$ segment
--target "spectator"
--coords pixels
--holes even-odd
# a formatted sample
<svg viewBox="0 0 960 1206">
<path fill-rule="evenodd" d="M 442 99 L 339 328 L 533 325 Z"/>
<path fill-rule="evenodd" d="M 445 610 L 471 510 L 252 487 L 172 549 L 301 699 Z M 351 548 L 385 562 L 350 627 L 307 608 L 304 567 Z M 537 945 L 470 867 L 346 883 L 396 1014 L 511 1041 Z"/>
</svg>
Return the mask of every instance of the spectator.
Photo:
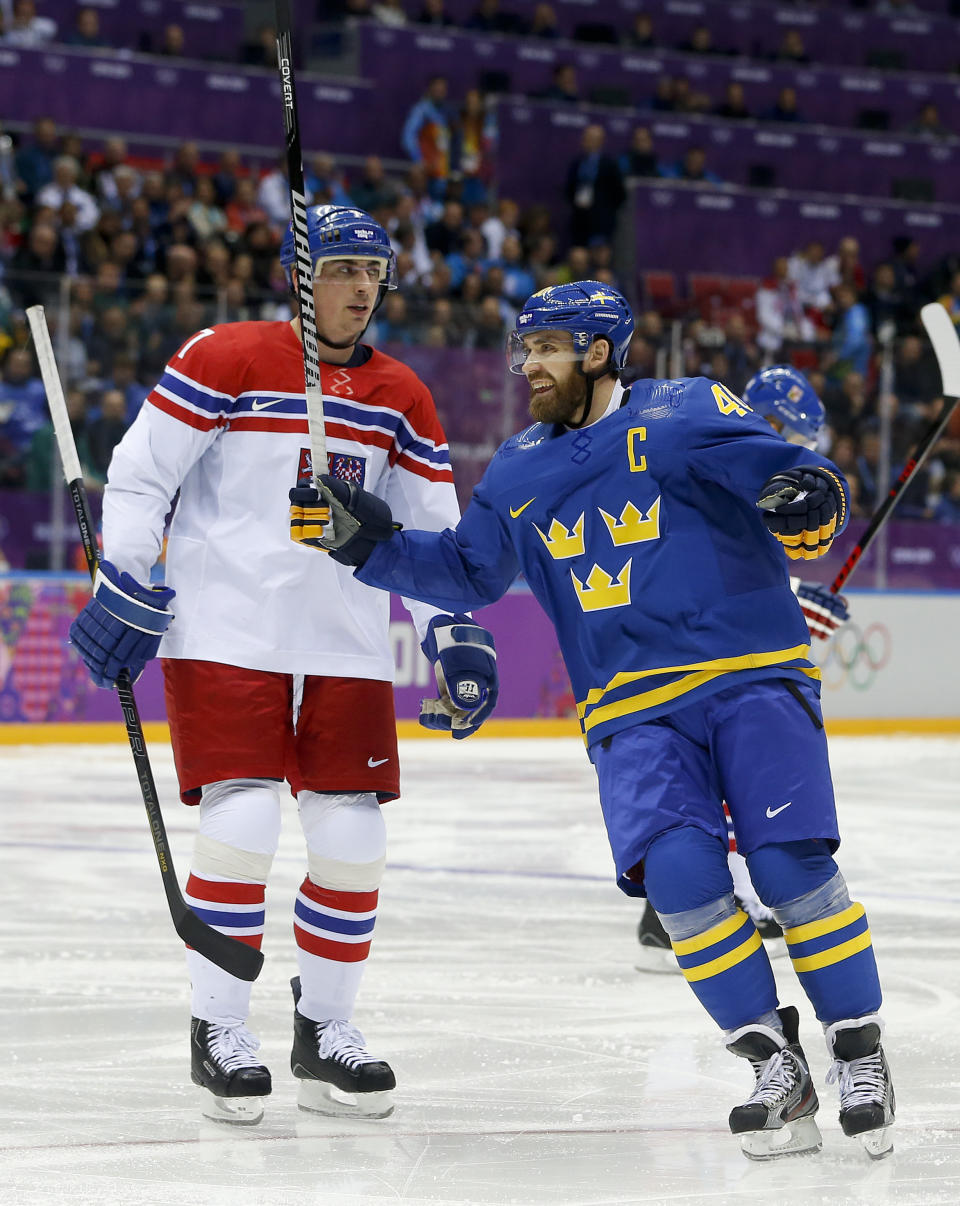
<svg viewBox="0 0 960 1206">
<path fill-rule="evenodd" d="M 75 29 L 65 38 L 66 44 L 86 48 L 95 48 L 104 47 L 109 45 L 101 35 L 98 9 L 91 6 L 84 6 L 77 9 L 75 17 Z"/>
<path fill-rule="evenodd" d="M 960 473 L 952 472 L 947 474 L 942 492 L 934 512 L 934 518 L 939 522 L 943 523 L 956 524 L 960 523 Z"/>
<path fill-rule="evenodd" d="M 419 15 L 416 20 L 418 24 L 439 27 L 444 27 L 454 24 L 453 20 L 448 15 L 445 10 L 445 0 L 423 0 L 423 4 Z"/>
<path fill-rule="evenodd" d="M 790 277 L 787 257 L 775 258 L 770 276 L 763 280 L 755 296 L 755 310 L 758 327 L 757 341 L 767 363 L 780 361 L 785 343 L 809 343 L 814 340 L 816 332 L 799 299 L 796 282 Z"/>
<path fill-rule="evenodd" d="M 197 239 L 202 241 L 227 230 L 227 216 L 217 203 L 216 191 L 212 178 L 205 176 L 197 177 L 195 194 L 187 212 L 187 218 Z"/>
<path fill-rule="evenodd" d="M 496 214 L 483 218 L 478 225 L 485 238 L 489 259 L 496 260 L 501 257 L 503 242 L 510 235 L 520 238 L 519 220 L 520 208 L 512 198 L 502 197 L 498 201 Z"/>
<path fill-rule="evenodd" d="M 410 346 L 416 342 L 416 330 L 409 316 L 405 295 L 395 291 L 387 294 L 384 303 L 376 317 L 377 344 L 393 343 Z"/>
<path fill-rule="evenodd" d="M 114 448 L 124 436 L 127 426 L 126 401 L 122 390 L 110 387 L 102 395 L 99 416 L 90 423 L 88 429 L 89 448 L 93 471 L 103 480 L 106 480 L 107 471 Z"/>
<path fill-rule="evenodd" d="M 557 39 L 560 35 L 556 13 L 552 4 L 541 1 L 535 5 L 530 23 L 526 31 L 527 36 L 545 39 Z"/>
<path fill-rule="evenodd" d="M 276 31 L 274 27 L 266 22 L 258 26 L 254 40 L 242 43 L 240 54 L 240 61 L 247 65 L 266 68 L 276 68 L 277 62 Z"/>
<path fill-rule="evenodd" d="M 403 126 L 401 141 L 408 158 L 414 163 L 422 163 L 428 177 L 431 197 L 442 197 L 450 165 L 451 126 L 447 102 L 448 82 L 444 75 L 434 75 L 429 81 L 425 92 L 408 113 Z"/>
<path fill-rule="evenodd" d="M 470 346 L 476 349 L 502 350 L 506 336 L 506 324 L 497 299 L 492 296 L 486 296 L 480 301 L 478 318 L 470 334 Z"/>
<path fill-rule="evenodd" d="M 216 193 L 217 204 L 224 208 L 233 199 L 239 180 L 244 178 L 244 171 L 239 151 L 228 149 L 221 152 L 216 169 L 211 177 Z"/>
<path fill-rule="evenodd" d="M 839 240 L 836 253 L 828 258 L 826 262 L 835 280 L 834 284 L 844 283 L 861 293 L 866 289 L 866 275 L 860 261 L 859 241 L 854 236 L 845 236 Z"/>
<path fill-rule="evenodd" d="M 15 171 L 24 187 L 27 201 L 31 201 L 41 188 L 53 180 L 53 162 L 60 153 L 60 137 L 55 121 L 50 117 L 41 117 L 34 122 L 32 129 L 32 141 L 18 151 L 15 158 Z"/>
<path fill-rule="evenodd" d="M 307 194 L 310 199 L 308 204 L 331 204 L 349 207 L 354 203 L 348 191 L 345 174 L 337 166 L 334 159 L 330 154 L 321 152 L 314 155 L 304 181 Z M 289 195 L 288 197 L 288 220 L 289 218 Z"/>
<path fill-rule="evenodd" d="M 691 146 L 685 152 L 680 161 L 662 168 L 661 174 L 665 177 L 697 183 L 704 183 L 717 184 L 722 183 L 721 177 L 706 167 L 706 154 L 703 148 L 699 146 Z"/>
<path fill-rule="evenodd" d="M 238 180 L 234 196 L 227 204 L 225 210 L 228 231 L 236 235 L 242 235 L 252 222 L 266 222 L 267 218 L 266 212 L 261 208 L 257 201 L 256 186 L 252 178 L 243 177 Z"/>
<path fill-rule="evenodd" d="M 471 227 L 465 227 L 458 245 L 445 258 L 451 274 L 451 287 L 454 292 L 458 292 L 467 276 L 476 272 L 482 274 L 487 267 L 485 242 L 481 232 Z"/>
<path fill-rule="evenodd" d="M 675 78 L 670 76 L 660 76 L 657 82 L 654 94 L 650 101 L 650 108 L 656 112 L 673 112 L 675 108 L 676 84 Z"/>
<path fill-rule="evenodd" d="M 478 6 L 466 23 L 466 29 L 482 33 L 495 34 L 517 34 L 523 32 L 522 23 L 517 13 L 501 11 L 499 0 L 479 0 Z"/>
<path fill-rule="evenodd" d="M 824 390 L 823 399 L 831 426 L 837 438 L 848 437 L 854 442 L 872 411 L 864 376 L 855 370 L 847 373 L 840 382 L 828 382 Z"/>
<path fill-rule="evenodd" d="M 789 28 L 785 32 L 782 40 L 774 58 L 778 61 L 801 65 L 805 65 L 810 62 L 801 33 L 795 28 Z"/>
<path fill-rule="evenodd" d="M 177 23 L 169 23 L 164 27 L 159 45 L 156 51 L 159 55 L 172 58 L 185 58 L 185 36 L 183 28 Z"/>
<path fill-rule="evenodd" d="M 548 88 L 541 93 L 535 94 L 538 98 L 568 103 L 580 102 L 581 96 L 575 66 L 570 62 L 558 64 L 554 69 L 552 75 L 552 82 Z"/>
<path fill-rule="evenodd" d="M 268 222 L 278 230 L 284 230 L 290 220 L 290 196 L 286 165 L 286 156 L 282 155 L 275 167 L 261 178 L 257 190 L 257 204 L 267 214 Z"/>
<path fill-rule="evenodd" d="M 376 21 L 391 28 L 399 28 L 407 24 L 407 15 L 401 0 L 374 0 L 371 9 L 371 14 Z"/>
<path fill-rule="evenodd" d="M 459 201 L 447 201 L 443 208 L 442 218 L 426 227 L 425 236 L 427 248 L 432 252 L 439 252 L 442 257 L 446 257 L 459 248 L 462 235 L 464 231 L 464 207 Z"/>
<path fill-rule="evenodd" d="M 150 390 L 149 386 L 144 385 L 137 380 L 136 371 L 136 361 L 133 355 L 120 353 L 114 357 L 112 376 L 109 380 L 109 387 L 118 390 L 123 394 L 125 406 L 125 420 L 127 427 L 133 422 Z"/>
<path fill-rule="evenodd" d="M 76 209 L 75 229 L 80 233 L 92 229 L 97 223 L 100 213 L 98 205 L 92 194 L 81 188 L 77 182 L 80 168 L 77 160 L 67 155 L 59 155 L 53 164 L 53 180 L 42 188 L 36 197 L 36 205 L 53 209 L 56 214 L 60 215 L 64 205 L 68 203 Z"/>
<path fill-rule="evenodd" d="M 367 157 L 359 180 L 349 188 L 351 203 L 361 209 L 374 213 L 383 208 L 394 208 L 399 198 L 399 188 L 388 179 L 380 156 L 372 155 Z"/>
<path fill-rule="evenodd" d="M 750 334 L 744 316 L 739 312 L 735 311 L 727 318 L 724 330 L 724 344 L 722 350 L 727 366 L 725 375 L 720 379 L 738 395 L 742 393 L 747 382 L 760 366 L 760 350 Z"/>
<path fill-rule="evenodd" d="M 730 81 L 726 87 L 723 102 L 714 109 L 715 115 L 730 119 L 748 119 L 753 116 L 745 101 L 745 94 L 742 84 L 736 81 Z"/>
<path fill-rule="evenodd" d="M 650 49 L 656 46 L 652 19 L 647 13 L 641 12 L 635 15 L 630 28 L 623 40 L 623 44 L 632 49 Z"/>
<path fill-rule="evenodd" d="M 905 407 L 911 407 L 917 404 L 925 404 L 942 396 L 942 383 L 936 359 L 926 342 L 916 335 L 910 334 L 902 339 L 895 355 L 894 370 L 895 391 Z"/>
<path fill-rule="evenodd" d="M 939 303 L 947 310 L 954 324 L 960 327 L 960 272 L 956 272 L 952 278 L 949 291 L 938 298 Z"/>
<path fill-rule="evenodd" d="M 866 376 L 868 370 L 871 346 L 869 315 L 866 307 L 859 299 L 857 292 L 846 283 L 836 287 L 836 300 L 834 308 L 834 330 L 826 365 L 832 376 L 840 379 L 851 370 Z"/>
<path fill-rule="evenodd" d="M 497 262 L 504 272 L 502 294 L 514 307 L 520 307 L 523 303 L 538 287 L 536 278 L 529 262 L 524 255 L 520 239 L 512 233 L 503 240 L 501 256 Z"/>
<path fill-rule="evenodd" d="M 905 306 L 915 311 L 919 303 L 919 281 L 918 264 L 920 253 L 920 244 L 912 236 L 900 235 L 893 239 L 893 258 L 891 262 L 894 270 L 897 290 L 903 299 Z"/>
<path fill-rule="evenodd" d="M 612 241 L 618 211 L 627 197 L 623 177 L 616 159 L 604 152 L 606 135 L 603 127 L 592 123 L 584 129 L 581 139 L 581 153 L 569 165 L 566 178 L 565 197 L 572 209 L 571 238 L 574 244 L 585 246 L 595 241 Z"/>
<path fill-rule="evenodd" d="M 99 162 L 94 167 L 92 173 L 92 190 L 101 207 L 125 213 L 135 197 L 139 195 L 142 183 L 138 170 L 127 162 L 128 150 L 125 139 L 119 136 L 113 136 L 105 140 Z"/>
<path fill-rule="evenodd" d="M 794 88 L 788 86 L 781 89 L 773 106 L 760 114 L 761 120 L 791 123 L 799 123 L 805 120 L 798 108 L 796 92 Z"/>
<path fill-rule="evenodd" d="M 167 185 L 176 184 L 180 186 L 184 195 L 191 197 L 195 193 L 197 176 L 200 165 L 199 151 L 196 142 L 191 140 L 186 140 L 178 145 L 175 150 L 172 161 L 164 173 L 164 178 Z"/>
<path fill-rule="evenodd" d="M 941 122 L 937 105 L 931 101 L 923 104 L 916 118 L 906 128 L 905 132 L 914 135 L 935 139 L 953 137 L 953 132 Z"/>
<path fill-rule="evenodd" d="M 16 486 L 22 484 L 25 474 L 25 461 L 33 436 L 47 421 L 46 394 L 41 380 L 34 372 L 31 354 L 26 348 L 13 347 L 9 350 L 3 362 L 0 383 L 0 431 L 5 447 L 5 486 Z"/>
<path fill-rule="evenodd" d="M 692 31 L 689 37 L 679 44 L 677 49 L 685 53 L 704 55 L 714 55 L 726 53 L 715 46 L 712 33 L 709 27 L 704 24 L 698 24 Z"/>
<path fill-rule="evenodd" d="M 901 333 L 905 325 L 913 320 L 913 314 L 905 308 L 896 286 L 896 278 L 893 267 L 889 262 L 882 262 L 876 266 L 872 274 L 870 287 L 864 296 L 864 303 L 867 307 L 870 317 L 871 331 L 875 339 L 880 337 L 882 331 L 889 327 L 896 333 Z"/>
<path fill-rule="evenodd" d="M 106 305 L 95 321 L 93 330 L 86 344 L 89 356 L 88 369 L 91 376 L 103 381 L 113 377 L 116 357 L 134 355 L 135 341 L 126 309 L 120 305 Z"/>
<path fill-rule="evenodd" d="M 654 150 L 652 135 L 648 126 L 642 125 L 635 127 L 632 132 L 629 148 L 620 158 L 620 166 L 623 176 L 627 178 L 642 177 L 654 177 L 661 174 L 659 162 Z"/>
<path fill-rule="evenodd" d="M 56 22 L 49 18 L 37 15 L 35 0 L 13 0 L 11 16 L 1 40 L 4 44 L 26 48 L 42 46 L 55 40 L 57 32 Z"/>
<path fill-rule="evenodd" d="M 48 305 L 57 298 L 59 291 L 59 277 L 66 272 L 66 257 L 58 230 L 49 222 L 36 220 L 29 231 L 25 241 L 14 255 L 7 273 L 7 282 L 15 301 L 24 309 L 37 304 Z"/>
<path fill-rule="evenodd" d="M 497 140 L 497 124 L 495 107 L 488 107 L 483 93 L 477 89 L 469 89 L 466 93 L 453 132 L 451 151 L 451 173 L 461 180 L 461 201 L 467 206 L 486 199 L 493 179 L 493 155 Z"/>
<path fill-rule="evenodd" d="M 836 267 L 825 258 L 823 244 L 818 240 L 811 240 L 803 250 L 792 255 L 788 261 L 788 277 L 795 285 L 798 302 L 808 311 L 823 312 L 831 305 L 831 290 L 837 283 Z M 815 320 L 816 315 L 808 315 Z"/>
<path fill-rule="evenodd" d="M 33 434 L 24 464 L 25 473 L 24 488 L 33 491 L 48 491 L 54 481 L 62 481 L 59 460 L 55 452 L 57 446 L 53 424 L 48 418 Z M 83 390 L 75 386 L 65 389 L 66 408 L 86 490 L 100 491 L 105 478 L 94 470 L 89 446 L 87 416 L 87 400 Z"/>
</svg>

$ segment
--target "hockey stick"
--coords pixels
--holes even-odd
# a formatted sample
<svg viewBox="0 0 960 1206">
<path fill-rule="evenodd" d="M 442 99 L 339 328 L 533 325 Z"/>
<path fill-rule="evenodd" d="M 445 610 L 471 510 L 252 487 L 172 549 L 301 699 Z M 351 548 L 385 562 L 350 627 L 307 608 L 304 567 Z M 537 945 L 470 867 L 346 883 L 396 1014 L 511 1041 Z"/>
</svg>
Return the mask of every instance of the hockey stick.
<svg viewBox="0 0 960 1206">
<path fill-rule="evenodd" d="M 930 303 L 921 308 L 920 317 L 934 350 L 941 374 L 944 402 L 941 412 L 921 440 L 872 518 L 866 530 L 849 554 L 829 588 L 832 594 L 838 593 L 892 512 L 897 503 L 946 427 L 960 400 L 960 339 L 946 309 L 940 303 Z"/>
<path fill-rule="evenodd" d="M 262 952 L 216 930 L 202 921 L 187 905 L 177 881 L 138 710 L 128 672 L 123 670 L 117 680 L 117 690 L 170 912 L 176 932 L 183 941 L 228 973 L 246 981 L 255 981 L 263 962 Z M 64 474 L 71 495 L 91 579 L 96 575 L 99 558 L 83 477 L 43 308 L 37 304 L 26 311 L 34 341 Z"/>
<path fill-rule="evenodd" d="M 292 45 L 292 21 L 289 0 L 275 0 L 275 15 L 278 67 L 281 85 L 288 178 L 295 249 L 298 287 L 297 292 L 304 366 L 306 405 L 311 456 L 311 475 L 314 482 L 328 469 L 318 339 L 313 284 L 314 279 L 312 258 L 310 253 L 301 142 L 295 87 Z"/>
</svg>

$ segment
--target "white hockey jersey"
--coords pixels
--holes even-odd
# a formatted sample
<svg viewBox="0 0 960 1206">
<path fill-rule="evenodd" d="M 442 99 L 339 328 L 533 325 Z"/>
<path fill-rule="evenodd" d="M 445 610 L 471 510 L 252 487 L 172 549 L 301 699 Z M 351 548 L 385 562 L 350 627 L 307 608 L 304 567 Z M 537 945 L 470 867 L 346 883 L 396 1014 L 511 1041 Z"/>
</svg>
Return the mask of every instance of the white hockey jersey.
<svg viewBox="0 0 960 1206">
<path fill-rule="evenodd" d="M 388 595 L 357 582 L 352 571 L 321 552 L 292 543 L 289 535 L 288 490 L 311 471 L 301 346 L 289 322 L 241 322 L 200 330 L 177 352 L 114 453 L 102 504 L 104 556 L 145 583 L 161 551 L 165 520 L 179 491 L 166 551 L 166 584 L 175 588 L 174 618 L 160 646 L 161 657 L 214 661 L 258 670 L 393 681 Z M 446 441 L 429 390 L 409 368 L 374 349 L 363 364 L 321 367 L 330 471 L 383 497 L 403 526 L 436 530 L 456 525 L 459 515 Z M 409 608 L 422 638 L 435 608 L 411 601 Z"/>
</svg>

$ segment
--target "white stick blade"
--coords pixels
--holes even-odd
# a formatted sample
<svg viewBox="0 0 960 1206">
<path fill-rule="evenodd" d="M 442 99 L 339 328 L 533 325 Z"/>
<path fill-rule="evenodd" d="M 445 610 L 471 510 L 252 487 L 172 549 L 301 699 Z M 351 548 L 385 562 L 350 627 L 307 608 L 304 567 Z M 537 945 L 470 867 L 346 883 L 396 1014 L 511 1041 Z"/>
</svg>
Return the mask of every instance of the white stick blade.
<svg viewBox="0 0 960 1206">
<path fill-rule="evenodd" d="M 83 477 L 75 443 L 47 325 L 43 306 L 37 305 L 27 309 L 26 314 L 33 337 L 40 369 L 66 481 L 68 484 Z"/>
<path fill-rule="evenodd" d="M 960 397 L 960 341 L 957 330 L 945 308 L 939 303 L 934 302 L 924 306 L 920 311 L 921 320 L 933 347 L 941 373 L 944 397 Z"/>
</svg>

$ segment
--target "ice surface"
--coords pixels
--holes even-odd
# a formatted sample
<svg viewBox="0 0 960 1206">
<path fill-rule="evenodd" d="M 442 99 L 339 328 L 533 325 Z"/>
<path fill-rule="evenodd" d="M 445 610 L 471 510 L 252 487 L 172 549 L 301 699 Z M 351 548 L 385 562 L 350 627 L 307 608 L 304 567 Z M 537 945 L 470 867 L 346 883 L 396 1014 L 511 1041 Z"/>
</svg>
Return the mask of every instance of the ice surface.
<svg viewBox="0 0 960 1206">
<path fill-rule="evenodd" d="M 840 1133 L 820 1031 L 785 959 L 775 961 L 783 1001 L 801 1006 L 802 1034 L 821 1093 L 822 1153 L 769 1165 L 749 1164 L 726 1128 L 726 1115 L 751 1086 L 750 1069 L 724 1052 L 715 1029 L 680 977 L 641 975 L 633 967 L 638 906 L 615 890 L 591 767 L 577 741 L 405 742 L 403 799 L 387 806 L 389 852 L 376 935 L 356 1017 L 372 1049 L 390 1060 L 399 1078 L 395 1114 L 383 1121 L 329 1120 L 298 1113 L 288 1068 L 294 959 L 291 904 L 305 864 L 292 800 L 267 896 L 266 966 L 256 987 L 251 1022 L 276 1085 L 262 1126 L 233 1130 L 201 1119 L 188 1059 L 189 997 L 181 948 L 171 928 L 129 751 L 124 747 L 0 747 L 0 1031 L 7 1077 L 0 1099 L 0 1202 L 111 1206 L 290 1206 L 385 1203 L 668 1204 L 930 1204 L 960 1202 L 960 741 L 847 738 L 831 743 L 844 839 L 839 858 L 854 897 L 867 905 L 886 993 L 887 1047 L 899 1098 L 895 1155 L 875 1164 Z M 194 816 L 177 802 L 170 754 L 161 746 L 150 752 L 181 882 L 189 864 Z"/>
</svg>

